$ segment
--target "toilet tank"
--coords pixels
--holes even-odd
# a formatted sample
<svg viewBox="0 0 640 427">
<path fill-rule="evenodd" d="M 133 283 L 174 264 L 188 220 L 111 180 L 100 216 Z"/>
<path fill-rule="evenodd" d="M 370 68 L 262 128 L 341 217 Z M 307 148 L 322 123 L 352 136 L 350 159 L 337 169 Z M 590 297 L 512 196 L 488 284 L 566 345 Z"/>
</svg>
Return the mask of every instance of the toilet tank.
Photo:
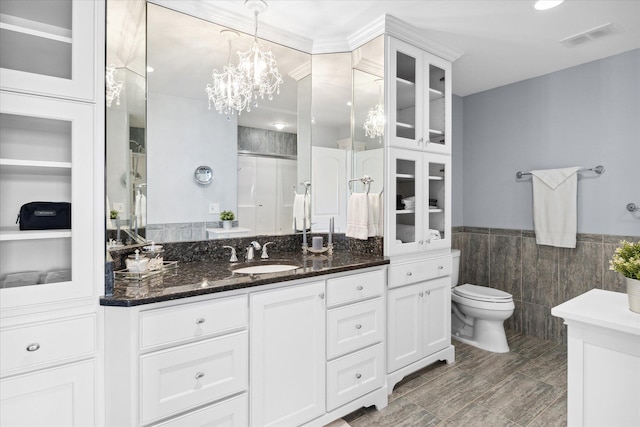
<svg viewBox="0 0 640 427">
<path fill-rule="evenodd" d="M 452 267 L 451 282 L 451 286 L 453 287 L 457 286 L 459 277 L 460 254 L 460 250 L 456 249 L 452 249 L 451 251 L 452 257 Z"/>
</svg>

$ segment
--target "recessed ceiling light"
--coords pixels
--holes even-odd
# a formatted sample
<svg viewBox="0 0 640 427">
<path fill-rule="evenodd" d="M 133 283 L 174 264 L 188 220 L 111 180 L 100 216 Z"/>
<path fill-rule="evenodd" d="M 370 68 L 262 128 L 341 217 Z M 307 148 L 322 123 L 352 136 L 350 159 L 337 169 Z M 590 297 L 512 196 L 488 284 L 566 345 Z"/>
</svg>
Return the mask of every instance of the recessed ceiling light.
<svg viewBox="0 0 640 427">
<path fill-rule="evenodd" d="M 286 126 L 286 124 L 281 122 L 275 122 L 272 124 L 276 129 L 281 130 Z"/>
<path fill-rule="evenodd" d="M 150 66 L 147 66 L 146 71 L 149 73 L 154 71 L 154 68 Z"/>
<path fill-rule="evenodd" d="M 539 0 L 535 3 L 534 8 L 537 10 L 545 10 L 553 8 L 562 4 L 564 0 Z"/>
</svg>

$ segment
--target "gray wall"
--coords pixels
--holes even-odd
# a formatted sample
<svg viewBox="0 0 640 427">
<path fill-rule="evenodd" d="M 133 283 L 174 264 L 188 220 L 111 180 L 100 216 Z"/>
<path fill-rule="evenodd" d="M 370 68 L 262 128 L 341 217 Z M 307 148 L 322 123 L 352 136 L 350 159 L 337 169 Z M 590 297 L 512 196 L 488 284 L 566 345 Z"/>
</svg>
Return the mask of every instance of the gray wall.
<svg viewBox="0 0 640 427">
<path fill-rule="evenodd" d="M 532 209 L 532 184 L 530 178 L 515 180 L 516 171 L 574 166 L 592 167 L 599 164 L 605 167 L 605 173 L 598 177 L 591 173 L 581 173 L 578 185 L 578 232 L 617 235 L 640 235 L 640 217 L 629 213 L 624 207 L 630 202 L 640 203 L 640 49 L 465 97 L 462 106 L 464 112 L 463 129 L 464 143 L 460 154 L 458 129 L 454 127 L 453 180 L 454 191 L 458 188 L 460 177 L 463 183 L 463 197 L 454 197 L 453 225 L 460 225 L 459 209 L 463 212 L 463 226 L 533 230 Z M 454 115 L 461 112 L 454 98 Z"/>
</svg>

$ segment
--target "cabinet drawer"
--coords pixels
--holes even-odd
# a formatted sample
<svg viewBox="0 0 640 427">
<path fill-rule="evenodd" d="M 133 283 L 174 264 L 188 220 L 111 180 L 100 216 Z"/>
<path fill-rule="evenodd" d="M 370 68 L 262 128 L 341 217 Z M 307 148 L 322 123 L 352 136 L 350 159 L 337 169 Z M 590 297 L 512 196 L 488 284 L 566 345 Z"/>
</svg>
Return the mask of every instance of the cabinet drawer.
<svg viewBox="0 0 640 427">
<path fill-rule="evenodd" d="M 195 338 L 205 338 L 247 327 L 247 296 L 241 296 L 188 304 L 160 309 L 145 311 L 140 313 L 141 342 L 140 347 L 144 349 L 165 344 L 178 344 L 184 341 Z"/>
<path fill-rule="evenodd" d="M 382 386 L 385 380 L 384 375 L 384 353 L 382 343 L 375 346 L 327 363 L 327 410 L 330 411 L 340 406 Z"/>
<path fill-rule="evenodd" d="M 140 360 L 141 423 L 146 424 L 159 419 L 245 390 L 248 382 L 248 342 L 247 331 L 240 332 L 142 356 Z"/>
<path fill-rule="evenodd" d="M 248 416 L 248 402 L 247 393 L 241 395 L 207 407 L 203 409 L 191 412 L 183 416 L 172 419 L 164 423 L 157 424 L 156 427 L 173 427 L 196 426 L 219 427 L 245 427 L 249 425 Z"/>
<path fill-rule="evenodd" d="M 384 334 L 384 303 L 381 297 L 376 299 L 329 310 L 327 316 L 327 355 L 329 359 L 367 346 L 382 341 Z"/>
<path fill-rule="evenodd" d="M 2 374 L 15 370 L 38 367 L 39 365 L 50 364 L 54 362 L 62 362 L 68 359 L 91 355 L 95 352 L 96 343 L 95 334 L 95 315 L 55 320 L 45 323 L 25 325 L 0 331 L 0 365 Z"/>
<path fill-rule="evenodd" d="M 445 276 L 451 275 L 452 269 L 452 261 L 451 256 L 445 256 L 432 259 L 411 262 L 392 265 L 389 268 L 389 288 L 397 287 Z"/>
<path fill-rule="evenodd" d="M 345 303 L 352 302 L 380 295 L 383 293 L 385 282 L 385 270 L 378 270 L 365 273 L 361 273 L 327 280 L 327 305 L 330 307 Z"/>
</svg>

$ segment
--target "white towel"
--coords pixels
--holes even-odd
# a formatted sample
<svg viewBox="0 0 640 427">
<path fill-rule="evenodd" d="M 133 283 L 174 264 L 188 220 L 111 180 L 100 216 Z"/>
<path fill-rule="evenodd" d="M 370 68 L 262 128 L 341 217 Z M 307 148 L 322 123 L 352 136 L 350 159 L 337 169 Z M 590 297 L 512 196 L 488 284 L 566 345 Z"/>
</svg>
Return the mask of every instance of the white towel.
<svg viewBox="0 0 640 427">
<path fill-rule="evenodd" d="M 310 215 L 310 198 L 309 194 L 296 194 L 294 198 L 293 207 L 293 222 L 292 226 L 293 230 L 298 231 L 303 231 L 304 224 L 306 223 L 306 229 L 310 230 L 311 226 Z"/>
<path fill-rule="evenodd" d="M 134 214 L 136 218 L 136 223 L 139 228 L 146 226 L 146 196 L 140 193 L 135 195 Z"/>
<path fill-rule="evenodd" d="M 577 172 L 581 167 L 571 167 L 562 169 L 537 170 L 531 171 L 533 178 L 533 215 L 536 244 L 567 248 L 575 248 L 576 244 L 577 222 Z"/>
<path fill-rule="evenodd" d="M 363 240 L 367 240 L 369 235 L 369 225 L 371 212 L 369 208 L 369 198 L 367 193 L 353 193 L 350 197 L 347 212 L 347 223 L 345 236 Z"/>
<path fill-rule="evenodd" d="M 369 193 L 369 208 L 371 221 L 370 221 L 368 229 L 369 231 L 369 237 L 383 236 L 383 206 L 382 193 L 375 193 L 377 194 Z"/>
</svg>

